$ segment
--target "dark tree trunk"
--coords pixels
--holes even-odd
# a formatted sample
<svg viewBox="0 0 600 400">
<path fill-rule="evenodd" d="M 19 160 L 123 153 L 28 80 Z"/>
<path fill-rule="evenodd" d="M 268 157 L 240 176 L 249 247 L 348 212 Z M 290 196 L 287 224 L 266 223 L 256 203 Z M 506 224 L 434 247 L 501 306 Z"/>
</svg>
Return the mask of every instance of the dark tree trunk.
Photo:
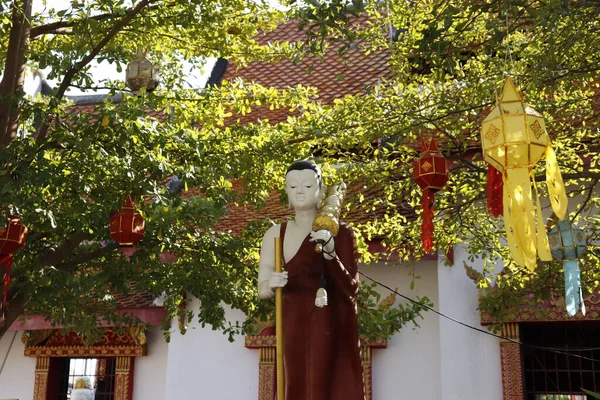
<svg viewBox="0 0 600 400">
<path fill-rule="evenodd" d="M 19 106 L 19 100 L 22 95 L 25 67 L 25 54 L 28 48 L 30 32 L 31 6 L 32 0 L 14 0 L 12 4 L 12 14 L 11 18 L 12 22 L 2 81 L 0 83 L 0 148 L 6 147 L 16 137 L 18 124 L 21 114 Z"/>
</svg>

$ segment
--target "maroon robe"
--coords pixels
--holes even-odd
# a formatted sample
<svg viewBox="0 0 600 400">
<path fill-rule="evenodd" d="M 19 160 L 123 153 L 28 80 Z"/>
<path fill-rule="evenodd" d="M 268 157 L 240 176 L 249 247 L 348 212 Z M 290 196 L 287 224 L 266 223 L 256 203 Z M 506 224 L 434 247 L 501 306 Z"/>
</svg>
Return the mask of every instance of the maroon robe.
<svg viewBox="0 0 600 400">
<path fill-rule="evenodd" d="M 321 254 L 315 252 L 315 243 L 307 236 L 295 256 L 290 260 L 285 260 L 285 268 L 288 272 L 288 282 L 283 289 L 283 321 L 285 384 L 285 400 L 365 400 L 358 330 L 358 319 L 356 301 L 358 286 L 358 257 L 353 230 L 342 223 L 335 241 L 337 254 L 342 263 L 337 260 L 325 260 Z M 324 273 L 329 304 L 323 308 L 315 307 L 315 299 L 322 273 Z M 287 223 L 282 223 L 280 232 L 281 242 L 283 247 Z"/>
</svg>

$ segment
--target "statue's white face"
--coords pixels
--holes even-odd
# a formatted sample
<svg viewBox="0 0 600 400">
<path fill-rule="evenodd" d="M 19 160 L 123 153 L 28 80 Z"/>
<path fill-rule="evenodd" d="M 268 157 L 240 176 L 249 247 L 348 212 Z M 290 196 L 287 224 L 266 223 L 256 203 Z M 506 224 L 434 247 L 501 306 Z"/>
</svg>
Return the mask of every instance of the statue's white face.
<svg viewBox="0 0 600 400">
<path fill-rule="evenodd" d="M 293 170 L 286 174 L 286 190 L 290 204 L 296 211 L 301 210 L 307 210 L 314 209 L 321 200 L 321 190 L 319 187 L 318 175 L 313 171 L 309 169 L 303 170 Z"/>
</svg>

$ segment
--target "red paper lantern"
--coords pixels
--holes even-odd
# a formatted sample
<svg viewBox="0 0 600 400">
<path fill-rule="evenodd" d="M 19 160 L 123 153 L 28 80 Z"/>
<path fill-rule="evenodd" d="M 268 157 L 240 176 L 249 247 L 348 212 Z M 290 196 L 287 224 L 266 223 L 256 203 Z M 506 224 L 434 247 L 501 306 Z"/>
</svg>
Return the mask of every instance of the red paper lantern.
<svg viewBox="0 0 600 400">
<path fill-rule="evenodd" d="M 447 182 L 449 178 L 449 166 L 447 161 L 444 156 L 440 154 L 435 140 L 432 138 L 428 146 L 424 140 L 422 143 L 422 152 L 419 158 L 413 165 L 413 178 L 423 191 L 422 204 L 423 213 L 422 214 L 421 236 L 423 249 L 428 253 L 432 250 L 433 241 L 434 193 L 441 189 Z"/>
<path fill-rule="evenodd" d="M 22 222 L 19 216 L 8 216 L 6 228 L 0 229 L 0 276 L 2 276 L 3 284 L 3 290 L 1 310 L 2 315 L 1 316 L 3 321 L 5 318 L 6 308 L 8 297 L 8 288 L 10 280 L 10 274 L 12 263 L 12 255 L 23 247 L 25 243 L 28 231 L 27 227 Z"/>
<path fill-rule="evenodd" d="M 123 202 L 121 210 L 111 216 L 110 221 L 110 237 L 121 246 L 132 246 L 143 238 L 145 222 L 141 215 L 136 210 L 133 206 L 131 198 L 128 196 Z"/>
</svg>

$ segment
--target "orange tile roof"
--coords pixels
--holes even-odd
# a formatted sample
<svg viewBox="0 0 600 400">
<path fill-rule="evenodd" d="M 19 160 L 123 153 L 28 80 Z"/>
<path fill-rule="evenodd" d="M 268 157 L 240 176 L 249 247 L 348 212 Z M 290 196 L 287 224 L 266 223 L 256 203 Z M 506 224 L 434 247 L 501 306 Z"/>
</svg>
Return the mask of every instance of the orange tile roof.
<svg viewBox="0 0 600 400">
<path fill-rule="evenodd" d="M 130 292 L 127 296 L 121 295 L 115 295 L 116 308 L 121 309 L 127 308 L 130 309 L 137 308 L 141 308 L 158 307 L 154 303 L 155 297 L 151 292 L 147 291 L 141 291 L 137 289 L 135 283 L 130 283 Z"/>
<path fill-rule="evenodd" d="M 334 99 L 366 92 L 383 78 L 387 79 L 391 77 L 391 71 L 388 65 L 390 54 L 386 51 L 373 52 L 367 55 L 361 50 L 348 48 L 342 57 L 337 52 L 339 45 L 331 45 L 322 58 L 310 55 L 295 64 L 289 60 L 274 62 L 254 62 L 244 67 L 239 67 L 230 61 L 223 74 L 222 80 L 232 80 L 238 78 L 267 87 L 272 87 L 281 90 L 300 85 L 314 87 L 319 91 L 317 100 L 325 104 L 332 103 Z M 292 214 L 280 200 L 278 190 L 273 190 L 263 210 L 257 210 L 251 205 L 230 205 L 227 216 L 219 222 L 217 229 L 239 234 L 249 222 L 267 217 L 277 221 L 288 219 Z M 297 42 L 306 40 L 306 32 L 298 30 L 298 23 L 293 21 L 281 25 L 275 30 L 258 36 L 257 40 L 264 44 L 271 42 Z M 272 124 L 284 121 L 290 113 L 288 107 L 272 110 L 267 107 L 254 108 L 251 114 L 233 117 L 238 123 L 243 124 L 267 119 Z M 358 206 L 347 213 L 345 220 L 355 224 L 364 223 L 384 214 L 383 206 L 372 209 Z M 376 198 L 381 191 L 374 188 L 366 188 L 360 185 L 354 185 L 347 190 L 349 198 L 360 192 L 367 198 Z M 94 113 L 96 104 L 84 104 L 73 105 L 72 110 L 77 112 Z M 397 202 L 396 206 L 401 214 L 411 219 L 416 217 L 414 211 L 405 205 Z M 164 121 L 164 114 L 152 110 L 149 114 Z M 195 195 L 197 191 L 193 190 L 183 196 Z"/>
<path fill-rule="evenodd" d="M 67 108 L 67 111 L 80 114 L 87 114 L 91 116 L 97 114 L 97 109 L 104 99 L 109 97 L 106 95 L 98 94 L 100 95 L 78 96 L 70 96 L 69 98 L 75 102 L 75 104 Z M 157 119 L 161 122 L 166 121 L 166 116 L 163 111 L 155 110 L 149 110 L 148 115 Z M 113 101 L 120 104 L 121 96 L 116 96 Z"/>
<path fill-rule="evenodd" d="M 221 231 L 226 231 L 236 235 L 241 233 L 248 223 L 262 219 L 268 218 L 277 222 L 281 222 L 290 219 L 293 215 L 293 211 L 289 210 L 280 200 L 279 192 L 276 189 L 272 190 L 264 208 L 260 210 L 251 205 L 230 205 L 226 216 L 221 220 L 215 229 Z M 382 218 L 386 211 L 386 206 L 382 205 L 378 205 L 372 208 L 372 203 L 365 207 L 355 203 L 352 208 L 341 217 L 343 221 L 356 225 L 364 224 L 377 218 Z M 355 197 L 360 193 L 367 199 L 374 199 L 381 195 L 381 190 L 378 188 L 367 188 L 359 184 L 355 184 L 348 188 L 346 196 L 347 199 Z M 394 201 L 392 206 L 395 206 L 398 213 L 410 220 L 416 218 L 416 212 L 405 203 L 400 201 Z"/>
<path fill-rule="evenodd" d="M 383 51 L 373 52 L 367 55 L 360 49 L 347 49 L 341 57 L 337 52 L 339 46 L 332 45 L 326 51 L 322 59 L 312 55 L 295 64 L 289 60 L 274 62 L 252 62 L 248 66 L 237 68 L 234 63 L 229 64 L 223 76 L 223 80 L 231 80 L 236 78 L 281 90 L 300 85 L 315 87 L 318 91 L 318 100 L 326 104 L 331 103 L 334 99 L 366 92 L 372 86 L 378 83 L 381 78 L 391 78 L 391 73 L 388 63 L 390 56 L 389 52 Z M 306 40 L 306 32 L 298 30 L 298 23 L 293 21 L 281 25 L 275 30 L 259 36 L 257 40 L 262 43 L 273 42 L 297 42 Z M 266 107 L 256 109 L 250 114 L 238 117 L 241 124 L 267 118 L 271 123 L 282 122 L 289 114 L 287 109 L 270 110 Z"/>
<path fill-rule="evenodd" d="M 229 63 L 223 75 L 223 80 L 232 80 L 238 78 L 267 87 L 272 87 L 281 90 L 300 85 L 315 87 L 318 91 L 318 101 L 327 104 L 332 103 L 334 99 L 366 92 L 383 78 L 388 79 L 392 76 L 388 63 L 390 55 L 387 51 L 372 52 L 368 56 L 362 50 L 348 49 L 341 57 L 337 52 L 338 46 L 332 46 L 325 53 L 322 59 L 314 56 L 308 56 L 303 60 L 295 64 L 291 61 L 285 60 L 271 63 L 267 62 L 254 62 L 244 67 L 238 67 L 233 63 Z M 279 222 L 293 215 L 280 200 L 278 192 L 273 190 L 263 210 L 258 211 L 251 206 L 230 206 L 226 218 L 220 222 L 218 229 L 227 230 L 237 234 L 251 221 L 267 217 Z M 298 30 L 297 21 L 280 25 L 276 30 L 259 36 L 257 40 L 264 44 L 268 42 L 297 42 L 306 40 L 306 32 Z M 242 116 L 236 116 L 232 118 L 243 124 L 267 119 L 272 124 L 284 121 L 289 114 L 288 108 L 271 110 L 267 107 L 254 108 L 252 113 Z M 345 215 L 345 220 L 354 224 L 361 224 L 383 215 L 385 207 L 379 206 L 374 209 L 357 206 Z M 348 189 L 347 197 L 353 197 L 360 192 L 368 199 L 376 198 L 381 192 L 378 188 L 367 188 L 360 185 L 354 185 Z M 410 219 L 416 218 L 414 211 L 406 205 L 399 202 L 394 203 L 401 214 Z"/>
</svg>

